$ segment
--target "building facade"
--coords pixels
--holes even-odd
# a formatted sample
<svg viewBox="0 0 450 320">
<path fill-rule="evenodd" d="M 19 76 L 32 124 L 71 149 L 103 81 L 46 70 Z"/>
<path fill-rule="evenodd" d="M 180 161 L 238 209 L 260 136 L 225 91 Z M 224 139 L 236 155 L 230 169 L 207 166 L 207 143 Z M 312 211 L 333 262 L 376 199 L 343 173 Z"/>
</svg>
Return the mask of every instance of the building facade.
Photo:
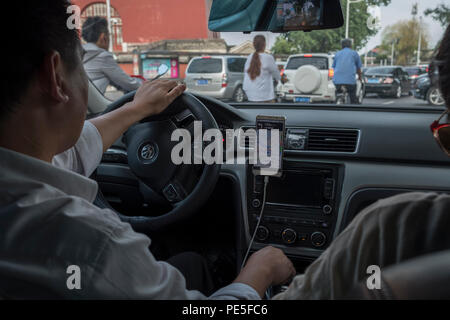
<svg viewBox="0 0 450 320">
<path fill-rule="evenodd" d="M 158 63 L 168 63 L 171 71 L 167 77 L 176 78 L 183 78 L 186 64 L 183 58 L 179 62 L 179 54 L 173 50 L 168 50 L 164 53 L 159 50 L 155 57 L 155 61 L 149 59 L 144 67 L 142 63 L 140 51 L 147 51 L 155 44 L 167 41 L 175 40 L 183 46 L 182 41 L 190 43 L 194 40 L 201 41 L 207 47 L 210 40 L 212 47 L 217 46 L 216 42 L 220 40 L 220 34 L 208 30 L 208 21 L 212 0 L 110 0 L 111 6 L 111 19 L 112 47 L 122 68 L 129 74 L 143 74 L 143 70 L 148 76 L 154 71 L 146 69 L 147 64 L 156 68 Z M 72 2 L 81 8 L 81 20 L 82 24 L 89 16 L 101 16 L 106 18 L 107 14 L 106 1 L 86 0 L 76 0 Z"/>
<path fill-rule="evenodd" d="M 134 44 L 149 43 L 162 40 L 173 39 L 211 39 L 220 37 L 215 33 L 211 32 L 207 28 L 210 8 L 213 0 L 110 0 L 111 6 L 111 25 L 113 36 L 113 43 L 114 51 L 123 51 L 123 44 Z M 89 16 L 101 16 L 106 17 L 106 1 L 86 0 L 74 0 L 73 3 L 81 7 L 81 12 L 82 22 Z"/>
</svg>

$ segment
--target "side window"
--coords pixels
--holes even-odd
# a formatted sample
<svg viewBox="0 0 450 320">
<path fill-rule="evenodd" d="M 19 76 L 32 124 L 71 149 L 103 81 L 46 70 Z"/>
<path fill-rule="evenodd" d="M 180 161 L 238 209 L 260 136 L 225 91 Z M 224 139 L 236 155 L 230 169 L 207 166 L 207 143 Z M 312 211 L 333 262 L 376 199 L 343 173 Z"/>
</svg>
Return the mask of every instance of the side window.
<svg viewBox="0 0 450 320">
<path fill-rule="evenodd" d="M 247 59 L 241 58 L 239 60 L 238 58 L 239 71 L 237 72 L 241 72 L 243 73 L 244 71 L 246 60 Z"/>
<path fill-rule="evenodd" d="M 247 59 L 239 58 L 228 58 L 227 60 L 229 73 L 230 72 L 237 72 L 241 73 L 244 72 L 244 68 L 246 60 Z"/>
</svg>

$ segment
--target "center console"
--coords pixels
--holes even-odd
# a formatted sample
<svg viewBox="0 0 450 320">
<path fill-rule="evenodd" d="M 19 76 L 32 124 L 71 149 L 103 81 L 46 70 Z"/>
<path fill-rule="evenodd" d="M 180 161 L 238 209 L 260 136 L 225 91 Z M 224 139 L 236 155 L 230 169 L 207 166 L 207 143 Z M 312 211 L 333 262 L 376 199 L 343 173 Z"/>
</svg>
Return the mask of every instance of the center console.
<svg viewBox="0 0 450 320">
<path fill-rule="evenodd" d="M 291 247 L 301 247 L 319 249 L 325 249 L 330 242 L 335 228 L 337 215 L 339 197 L 343 172 L 343 168 L 338 165 L 284 161 L 282 177 L 270 177 L 266 192 L 266 202 L 261 222 L 256 233 L 255 242 L 269 244 L 279 244 Z M 248 218 L 251 235 L 253 233 L 258 221 L 263 201 L 264 185 L 264 177 L 252 174 L 251 167 L 248 174 L 247 195 Z"/>
</svg>

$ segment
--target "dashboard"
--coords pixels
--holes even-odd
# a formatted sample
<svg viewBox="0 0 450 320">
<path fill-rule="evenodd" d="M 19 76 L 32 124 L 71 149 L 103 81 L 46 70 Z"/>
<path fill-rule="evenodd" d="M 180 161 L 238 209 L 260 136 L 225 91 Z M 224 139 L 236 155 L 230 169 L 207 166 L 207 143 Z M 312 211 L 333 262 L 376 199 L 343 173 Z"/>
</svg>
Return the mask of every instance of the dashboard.
<svg viewBox="0 0 450 320">
<path fill-rule="evenodd" d="M 311 260 L 320 255 L 363 208 L 383 198 L 410 191 L 450 192 L 450 159 L 438 147 L 428 127 L 443 111 L 439 108 L 401 108 L 360 106 L 348 107 L 328 105 L 251 104 L 231 105 L 208 97 L 198 96 L 213 115 L 221 130 L 254 128 L 257 115 L 284 116 L 286 121 L 283 162 L 283 172 L 280 178 L 271 177 L 268 182 L 264 212 L 258 227 L 252 249 L 256 250 L 269 244 L 282 249 L 290 256 L 299 259 Z M 249 243 L 257 225 L 263 201 L 263 178 L 252 173 L 252 164 L 224 163 L 221 167 L 221 176 L 236 181 L 239 196 L 238 200 L 242 225 L 239 229 L 244 245 Z M 112 150 L 106 153 L 97 173 L 101 180 L 109 182 L 112 176 L 121 176 L 122 183 L 133 184 L 133 177 L 125 162 L 124 146 L 118 142 Z M 236 140 L 236 150 L 252 151 L 252 143 L 239 135 Z M 235 197 L 236 193 L 230 193 L 227 197 Z"/>
<path fill-rule="evenodd" d="M 450 159 L 438 147 L 428 127 L 443 111 L 439 108 L 399 108 L 356 106 L 352 107 L 321 106 L 315 105 L 306 106 L 245 104 L 232 106 L 204 97 L 199 97 L 211 111 L 222 128 L 254 128 L 257 115 L 286 117 L 286 136 L 284 144 L 283 173 L 281 177 L 271 177 L 268 184 L 264 212 L 255 236 L 254 251 L 268 244 L 282 248 L 290 257 L 316 258 L 361 210 L 380 199 L 406 192 L 417 191 L 450 193 Z M 222 171 L 235 176 L 240 184 L 242 211 L 246 240 L 250 241 L 258 221 L 263 201 L 263 177 L 253 175 L 252 165 L 223 164 Z M 239 137 L 238 147 L 251 151 L 252 144 Z"/>
</svg>

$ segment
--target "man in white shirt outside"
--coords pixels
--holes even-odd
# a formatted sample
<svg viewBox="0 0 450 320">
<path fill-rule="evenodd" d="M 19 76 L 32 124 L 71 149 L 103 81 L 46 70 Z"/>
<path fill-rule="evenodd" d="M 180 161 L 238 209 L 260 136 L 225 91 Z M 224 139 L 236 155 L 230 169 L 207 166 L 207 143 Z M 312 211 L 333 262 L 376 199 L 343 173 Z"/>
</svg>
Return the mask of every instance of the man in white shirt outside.
<svg viewBox="0 0 450 320">
<path fill-rule="evenodd" d="M 140 79 L 129 76 L 123 71 L 114 58 L 113 54 L 108 51 L 109 47 L 109 33 L 106 19 L 99 17 L 89 17 L 82 26 L 82 37 L 87 43 L 83 45 L 84 52 L 83 61 L 84 67 L 87 74 L 90 79 L 103 95 L 109 85 L 115 86 L 118 89 L 127 92 L 137 90 L 142 83 Z"/>
</svg>

